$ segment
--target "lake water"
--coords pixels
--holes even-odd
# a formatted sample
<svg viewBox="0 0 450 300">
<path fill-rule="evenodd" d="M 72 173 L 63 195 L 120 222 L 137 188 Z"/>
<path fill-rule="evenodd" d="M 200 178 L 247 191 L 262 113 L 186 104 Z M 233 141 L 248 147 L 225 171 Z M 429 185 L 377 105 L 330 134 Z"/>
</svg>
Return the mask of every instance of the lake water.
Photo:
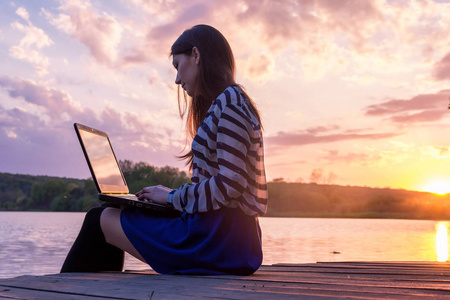
<svg viewBox="0 0 450 300">
<path fill-rule="evenodd" d="M 262 217 L 260 221 L 263 233 L 264 264 L 287 263 L 311 263 L 321 261 L 447 261 L 449 257 L 448 235 L 450 222 L 439 221 L 370 219 L 331 219 L 309 218 L 268 218 Z M 67 253 L 79 231 L 84 217 L 84 213 L 18 212 L 0 212 L 0 278 L 9 278 L 21 275 L 38 275 L 58 273 Z M 147 265 L 127 255 L 124 268 L 131 270 L 148 269 Z"/>
</svg>

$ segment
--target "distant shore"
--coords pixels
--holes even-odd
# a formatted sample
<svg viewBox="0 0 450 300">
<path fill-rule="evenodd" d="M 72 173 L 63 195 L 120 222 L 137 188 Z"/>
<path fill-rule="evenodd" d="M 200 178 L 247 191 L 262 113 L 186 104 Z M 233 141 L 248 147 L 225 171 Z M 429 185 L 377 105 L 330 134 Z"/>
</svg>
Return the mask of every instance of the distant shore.
<svg viewBox="0 0 450 300">
<path fill-rule="evenodd" d="M 430 193 L 397 189 L 331 185 L 332 184 L 300 183 L 275 181 L 268 183 L 269 203 L 267 217 L 331 218 L 367 218 L 390 219 L 435 220 L 450 220 L 450 194 L 440 195 Z M 0 211 L 86 211 L 92 207 L 101 205 L 97 198 L 97 191 L 91 179 L 84 180 L 43 176 L 36 176 L 0 173 Z M 122 163 L 125 170 L 124 175 L 132 192 L 143 186 L 161 184 L 174 188 L 189 182 L 187 174 L 171 167 L 155 168 L 142 163 L 138 164 L 126 161 Z M 152 176 L 143 175 L 141 174 L 152 174 Z"/>
</svg>

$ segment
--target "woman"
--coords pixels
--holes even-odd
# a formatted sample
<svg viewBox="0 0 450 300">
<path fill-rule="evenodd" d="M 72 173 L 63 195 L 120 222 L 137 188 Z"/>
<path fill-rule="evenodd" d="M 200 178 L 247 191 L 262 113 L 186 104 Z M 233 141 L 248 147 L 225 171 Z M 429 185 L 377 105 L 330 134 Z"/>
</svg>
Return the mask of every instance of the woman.
<svg viewBox="0 0 450 300">
<path fill-rule="evenodd" d="M 192 170 L 192 182 L 174 190 L 161 186 L 146 187 L 137 193 L 138 198 L 172 206 L 181 213 L 179 217 L 158 216 L 130 208 L 123 209 L 99 207 L 91 209 L 87 214 L 79 235 L 67 257 L 61 272 L 86 272 L 110 270 L 121 271 L 123 266 L 123 250 L 148 264 L 157 272 L 165 274 L 229 274 L 248 275 L 254 273 L 260 266 L 262 262 L 261 233 L 257 217 L 265 213 L 267 208 L 267 192 L 264 165 L 260 116 L 251 99 L 235 81 L 234 59 L 230 46 L 222 34 L 211 26 L 199 25 L 185 31 L 172 45 L 171 54 L 177 74 L 175 83 L 184 90 L 183 97 L 178 97 L 180 114 L 183 118 L 187 107 L 186 130 L 193 140 L 191 150 L 184 157 Z"/>
</svg>

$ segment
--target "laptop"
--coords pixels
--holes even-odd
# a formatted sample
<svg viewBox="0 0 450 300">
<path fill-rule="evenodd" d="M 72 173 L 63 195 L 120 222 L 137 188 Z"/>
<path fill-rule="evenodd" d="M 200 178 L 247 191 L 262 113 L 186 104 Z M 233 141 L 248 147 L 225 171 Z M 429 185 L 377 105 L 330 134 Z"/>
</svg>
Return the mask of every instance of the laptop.
<svg viewBox="0 0 450 300">
<path fill-rule="evenodd" d="M 122 171 L 118 163 L 108 136 L 105 132 L 78 123 L 74 123 L 74 127 L 91 173 L 94 182 L 98 191 L 98 199 L 102 201 L 122 205 L 148 210 L 154 210 L 162 212 L 177 212 L 174 208 L 160 204 L 143 201 L 138 199 L 134 194 L 130 194 L 127 184 Z"/>
</svg>

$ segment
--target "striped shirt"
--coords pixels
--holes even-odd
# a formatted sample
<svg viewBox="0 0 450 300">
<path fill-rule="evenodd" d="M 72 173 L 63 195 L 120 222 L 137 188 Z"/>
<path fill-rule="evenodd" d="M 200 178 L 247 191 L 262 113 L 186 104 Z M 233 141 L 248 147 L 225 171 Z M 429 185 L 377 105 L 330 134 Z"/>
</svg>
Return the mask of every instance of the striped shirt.
<svg viewBox="0 0 450 300">
<path fill-rule="evenodd" d="M 260 123 L 250 109 L 239 88 L 232 86 L 226 89 L 212 104 L 192 143 L 193 165 L 192 184 L 186 184 L 170 193 L 166 200 L 178 210 L 190 213 L 199 213 L 218 209 L 222 207 L 239 208 L 248 215 L 263 215 L 267 210 L 267 189 L 264 165 L 264 159 L 263 140 Z"/>
</svg>

